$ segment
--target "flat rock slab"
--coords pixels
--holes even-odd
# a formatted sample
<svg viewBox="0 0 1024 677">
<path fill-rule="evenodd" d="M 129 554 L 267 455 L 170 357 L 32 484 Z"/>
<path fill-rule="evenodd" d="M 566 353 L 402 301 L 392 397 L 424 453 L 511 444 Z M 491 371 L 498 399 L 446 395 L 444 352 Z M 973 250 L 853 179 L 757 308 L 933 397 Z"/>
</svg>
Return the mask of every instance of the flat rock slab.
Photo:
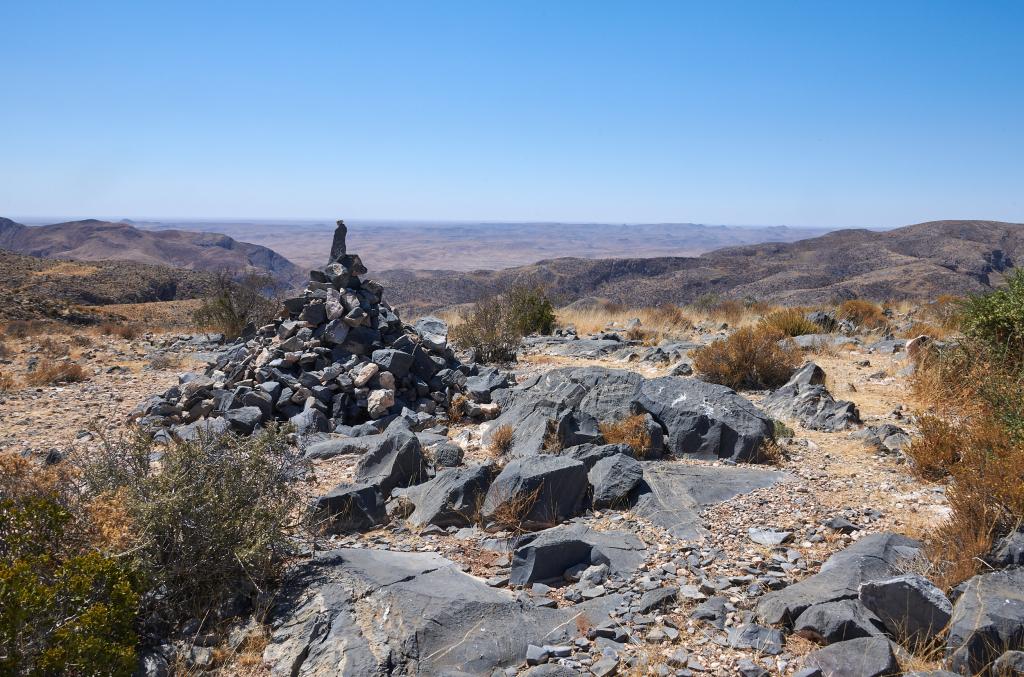
<svg viewBox="0 0 1024 677">
<path fill-rule="evenodd" d="M 585 614 L 588 623 L 599 624 L 621 601 L 621 595 L 609 595 L 565 609 L 542 608 L 507 591 L 489 587 L 482 581 L 464 573 L 452 562 L 435 553 L 408 553 L 362 549 L 339 549 L 324 553 L 292 570 L 287 577 L 272 617 L 274 633 L 264 655 L 274 677 L 299 677 L 411 675 L 489 675 L 495 667 L 517 666 L 526 658 L 528 645 L 544 646 L 567 643 L 577 634 L 576 619 Z"/>
<path fill-rule="evenodd" d="M 644 482 L 634 508 L 634 513 L 665 529 L 673 536 L 683 539 L 695 539 L 707 533 L 700 520 L 699 513 L 702 509 L 754 490 L 771 486 L 787 477 L 783 472 L 753 467 L 711 466 L 690 465 L 671 461 L 658 461 L 644 463 Z"/>
</svg>

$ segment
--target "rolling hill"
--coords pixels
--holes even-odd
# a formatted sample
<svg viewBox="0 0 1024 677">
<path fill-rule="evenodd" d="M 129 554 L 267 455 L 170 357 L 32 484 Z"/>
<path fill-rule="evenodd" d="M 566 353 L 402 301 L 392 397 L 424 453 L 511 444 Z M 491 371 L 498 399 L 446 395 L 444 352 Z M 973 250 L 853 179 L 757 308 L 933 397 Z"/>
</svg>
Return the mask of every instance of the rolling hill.
<svg viewBox="0 0 1024 677">
<path fill-rule="evenodd" d="M 130 224 L 100 221 L 92 219 L 41 226 L 28 226 L 0 217 L 0 248 L 31 256 L 89 261 L 120 260 L 201 271 L 228 271 L 237 272 L 254 271 L 271 275 L 289 287 L 299 285 L 305 278 L 305 273 L 286 258 L 263 246 L 242 242 L 221 234 L 173 230 L 153 231 L 139 229 Z"/>
<path fill-rule="evenodd" d="M 790 243 L 769 243 L 726 248 L 695 257 L 616 258 L 598 259 L 558 258 L 498 271 L 385 271 L 377 276 L 386 286 L 391 303 L 415 313 L 470 302 L 520 280 L 535 280 L 547 286 L 554 297 L 564 304 L 590 295 L 633 306 L 691 302 L 705 295 L 775 301 L 786 304 L 815 304 L 850 298 L 886 299 L 932 298 L 940 294 L 966 294 L 986 291 L 1001 282 L 1006 271 L 1024 260 L 1024 224 L 967 220 L 926 222 L 889 231 L 844 230 Z"/>
</svg>

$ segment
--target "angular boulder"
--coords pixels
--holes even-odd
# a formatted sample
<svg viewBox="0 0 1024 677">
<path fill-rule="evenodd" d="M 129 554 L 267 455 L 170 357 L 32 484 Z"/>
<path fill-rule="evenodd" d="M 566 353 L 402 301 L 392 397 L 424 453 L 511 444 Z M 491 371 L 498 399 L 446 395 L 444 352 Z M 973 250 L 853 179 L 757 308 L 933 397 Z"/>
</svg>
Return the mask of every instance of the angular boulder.
<svg viewBox="0 0 1024 677">
<path fill-rule="evenodd" d="M 811 606 L 846 599 L 857 599 L 860 585 L 866 582 L 888 578 L 897 574 L 902 564 L 921 555 L 921 546 L 919 542 L 902 535 L 887 533 L 879 533 L 865 536 L 852 545 L 830 557 L 816 574 L 780 590 L 767 593 L 758 602 L 755 609 L 757 617 L 764 622 L 775 625 L 781 623 L 791 626 L 798 616 Z"/>
<path fill-rule="evenodd" d="M 899 675 L 901 671 L 890 641 L 883 637 L 867 637 L 836 643 L 808 654 L 804 660 L 804 667 L 820 670 L 822 677 L 887 677 Z"/>
<path fill-rule="evenodd" d="M 838 601 L 822 603 L 807 608 L 797 617 L 793 624 L 793 632 L 821 644 L 830 644 L 863 637 L 884 635 L 884 626 L 880 619 L 872 613 L 857 600 L 844 599 Z"/>
<path fill-rule="evenodd" d="M 598 460 L 588 472 L 588 479 L 592 487 L 592 504 L 594 508 L 602 508 L 624 504 L 633 490 L 643 480 L 643 466 L 635 459 L 622 453 Z"/>
<path fill-rule="evenodd" d="M 886 579 L 866 582 L 859 587 L 859 601 L 878 617 L 892 634 L 909 646 L 921 646 L 929 642 L 948 625 L 952 611 L 952 605 L 940 589 L 920 575 L 905 575 Z"/>
<path fill-rule="evenodd" d="M 855 404 L 849 401 L 836 401 L 824 385 L 824 373 L 816 364 L 809 362 L 804 365 L 786 384 L 771 393 L 760 403 L 764 410 L 776 417 L 796 420 L 804 427 L 812 430 L 835 431 L 844 430 L 860 422 L 859 412 Z"/>
<path fill-rule="evenodd" d="M 582 462 L 557 456 L 543 455 L 534 457 L 516 459 L 508 463 L 490 486 L 483 505 L 482 515 L 485 520 L 529 528 L 551 526 L 578 514 L 581 509 L 588 485 L 586 468 Z"/>
<path fill-rule="evenodd" d="M 481 501 L 490 483 L 494 470 L 493 465 L 487 464 L 458 468 L 449 468 L 441 471 L 432 479 L 409 489 L 404 495 L 414 504 L 415 509 L 408 519 L 409 523 L 418 526 L 424 526 L 431 524 L 442 527 L 458 527 L 469 526 L 475 522 Z"/>
<path fill-rule="evenodd" d="M 1007 651 L 1024 649 L 1024 569 L 1015 568 L 978 575 L 967 581 L 954 605 L 947 638 L 947 650 L 951 655 L 950 662 L 952 670 L 966 674 L 976 674 L 985 669 L 1002 654 Z"/>
<path fill-rule="evenodd" d="M 368 530 L 385 523 L 387 519 L 383 497 L 376 486 L 362 484 L 343 484 L 336 487 L 330 492 L 318 498 L 311 509 L 314 523 L 328 533 L 342 533 Z"/>
<path fill-rule="evenodd" d="M 578 565 L 606 564 L 613 575 L 625 577 L 635 572 L 646 556 L 647 549 L 635 535 L 627 532 L 609 532 L 597 531 L 578 524 L 559 526 L 522 537 L 518 540 L 514 550 L 509 582 L 514 585 L 525 585 L 534 582 L 561 578 L 565 571 Z"/>
<path fill-rule="evenodd" d="M 395 487 L 406 487 L 422 481 L 426 479 L 426 464 L 418 438 L 407 428 L 397 425 L 391 425 L 373 446 L 357 462 L 355 477 L 358 483 L 377 485 L 384 496 L 388 496 Z"/>
</svg>

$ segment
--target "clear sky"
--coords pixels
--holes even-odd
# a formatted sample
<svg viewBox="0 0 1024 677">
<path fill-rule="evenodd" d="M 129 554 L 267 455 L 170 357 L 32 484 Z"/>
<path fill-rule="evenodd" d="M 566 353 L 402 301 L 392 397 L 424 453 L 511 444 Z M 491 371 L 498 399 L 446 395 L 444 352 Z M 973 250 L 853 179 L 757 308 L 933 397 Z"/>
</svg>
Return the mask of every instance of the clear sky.
<svg viewBox="0 0 1024 677">
<path fill-rule="evenodd" d="M 55 2 L 0 2 L 3 43 L 0 65 L 0 215 L 190 217 L 466 219 L 889 226 L 942 218 L 983 218 L 1024 221 L 1024 2 L 941 1 L 573 2 L 564 1 L 466 2 Z"/>
</svg>

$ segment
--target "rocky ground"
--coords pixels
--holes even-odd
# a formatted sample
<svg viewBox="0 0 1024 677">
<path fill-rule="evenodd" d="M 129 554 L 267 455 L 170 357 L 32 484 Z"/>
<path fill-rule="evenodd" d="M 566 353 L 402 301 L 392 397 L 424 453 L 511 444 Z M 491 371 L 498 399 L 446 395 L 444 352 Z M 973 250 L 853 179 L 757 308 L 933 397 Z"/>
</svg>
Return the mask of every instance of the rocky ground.
<svg viewBox="0 0 1024 677">
<path fill-rule="evenodd" d="M 363 588 L 369 607 L 338 598 L 336 614 L 367 615 L 363 631 L 384 621 L 391 605 L 399 623 L 414 623 L 413 612 L 454 622 L 464 640 L 453 649 L 449 630 L 416 629 L 419 651 L 396 652 L 392 670 L 437 675 L 444 665 L 480 672 L 488 660 L 515 675 L 536 662 L 594 674 L 755 674 L 793 674 L 816 645 L 801 635 L 771 634 L 767 627 L 743 634 L 764 594 L 815 574 L 828 557 L 876 532 L 915 533 L 944 515 L 943 487 L 924 485 L 909 476 L 895 439 L 892 450 L 877 440 L 858 439 L 858 430 L 889 424 L 913 433 L 912 403 L 902 372 L 907 363 L 899 343 L 877 344 L 869 338 L 859 345 L 807 354 L 826 372 L 828 389 L 857 406 L 864 424 L 833 432 L 806 429 L 795 419 L 782 417 L 795 433 L 781 442 L 782 453 L 775 467 L 737 465 L 731 460 L 669 458 L 643 461 L 646 477 L 668 493 L 659 500 L 683 502 L 696 518 L 666 522 L 662 509 L 592 509 L 541 535 L 554 540 L 578 537 L 614 554 L 603 565 L 582 569 L 560 584 L 527 580 L 509 589 L 509 578 L 522 575 L 519 550 L 510 552 L 512 532 L 418 524 L 398 518 L 367 531 L 325 537 L 310 545 L 309 558 L 296 564 L 297 576 L 323 565 L 324 550 L 356 563 L 339 571 L 336 591 Z M 42 456 L 96 443 L 95 434 L 119 435 L 132 409 L 149 395 L 178 383 L 180 373 L 200 366 L 213 348 L 205 336 L 161 334 L 128 339 L 89 334 L 89 345 L 72 345 L 68 358 L 85 365 L 91 377 L 82 383 L 19 389 L 1 396 L 0 449 Z M 636 372 L 649 379 L 681 370 L 689 348 L 717 337 L 720 331 L 699 328 L 656 349 L 612 339 L 532 341 L 513 371 L 518 382 L 569 367 L 599 366 Z M 323 674 L 333 658 L 312 654 L 302 632 L 289 632 L 281 627 L 307 628 L 317 616 L 300 601 L 283 627 L 279 619 L 266 655 L 268 674 L 305 651 L 306 674 Z M 356 480 L 358 453 L 311 460 L 313 471 L 303 487 L 312 502 L 339 484 Z M 447 434 L 463 453 L 462 466 L 496 462 L 485 436 L 494 423 L 453 425 Z M 336 637 L 360 671 L 377 662 L 380 647 L 394 641 L 394 627 L 377 638 Z M 29 337 L 7 357 L 6 370 L 22 377 L 33 359 L 48 359 L 38 344 L 47 337 Z M 753 467 L 756 475 L 738 477 L 722 492 L 713 488 L 722 476 Z M 481 625 L 481 639 L 464 634 L 467 614 Z M 443 594 L 429 579 L 445 571 Z M 387 572 L 406 587 L 398 598 Z M 759 405 L 767 393 L 752 393 L 748 399 Z"/>
</svg>

